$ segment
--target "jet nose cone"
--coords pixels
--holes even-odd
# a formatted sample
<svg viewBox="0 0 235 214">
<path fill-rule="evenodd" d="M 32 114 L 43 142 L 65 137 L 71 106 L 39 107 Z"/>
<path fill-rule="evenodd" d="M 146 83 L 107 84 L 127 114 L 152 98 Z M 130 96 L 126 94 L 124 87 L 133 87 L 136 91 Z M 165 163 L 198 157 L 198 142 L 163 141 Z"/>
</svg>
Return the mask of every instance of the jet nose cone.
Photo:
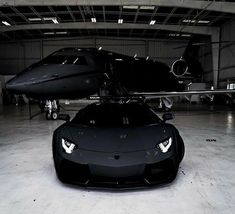
<svg viewBox="0 0 235 214">
<path fill-rule="evenodd" d="M 8 90 L 14 93 L 22 93 L 24 88 L 23 84 L 18 83 L 17 79 L 15 76 L 13 79 L 9 80 L 6 84 L 6 86 L 7 90 Z"/>
</svg>

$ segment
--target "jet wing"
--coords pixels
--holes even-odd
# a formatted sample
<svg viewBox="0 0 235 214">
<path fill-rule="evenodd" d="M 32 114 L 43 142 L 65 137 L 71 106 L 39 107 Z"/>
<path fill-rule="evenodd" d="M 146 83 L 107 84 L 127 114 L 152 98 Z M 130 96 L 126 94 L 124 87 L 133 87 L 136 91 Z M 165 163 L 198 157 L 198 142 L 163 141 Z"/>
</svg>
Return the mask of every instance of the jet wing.
<svg viewBox="0 0 235 214">
<path fill-rule="evenodd" d="M 87 97 L 87 98 L 91 100 L 110 99 L 115 100 L 115 99 L 119 100 L 122 99 L 129 100 L 137 99 L 135 100 L 144 99 L 152 99 L 168 97 L 186 96 L 195 95 L 204 95 L 209 97 L 213 97 L 213 95 L 218 94 L 224 94 L 229 96 L 230 98 L 234 92 L 235 94 L 235 89 L 219 89 L 217 90 L 202 90 L 182 91 L 178 91 L 180 92 L 173 91 L 167 92 L 163 91 L 157 92 L 129 92 L 128 95 L 124 96 L 116 96 L 118 97 L 112 96 L 101 96 L 95 95 Z"/>
<path fill-rule="evenodd" d="M 135 92 L 129 93 L 130 96 L 137 97 L 142 97 L 146 99 L 150 99 L 168 97 L 184 96 L 195 95 L 206 95 L 208 96 L 218 94 L 225 94 L 231 97 L 232 94 L 235 93 L 235 89 L 220 89 L 216 90 L 200 90 L 184 91 L 178 92 L 174 91 L 168 92 L 160 91 L 162 92 Z"/>
</svg>

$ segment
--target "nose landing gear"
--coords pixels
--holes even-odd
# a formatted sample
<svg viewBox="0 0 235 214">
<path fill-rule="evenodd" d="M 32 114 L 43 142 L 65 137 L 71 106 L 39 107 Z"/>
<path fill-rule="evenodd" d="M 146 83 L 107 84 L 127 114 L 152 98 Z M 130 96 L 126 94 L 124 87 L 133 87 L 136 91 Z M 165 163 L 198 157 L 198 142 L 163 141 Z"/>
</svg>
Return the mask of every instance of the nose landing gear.
<svg viewBox="0 0 235 214">
<path fill-rule="evenodd" d="M 45 116 L 47 120 L 56 120 L 58 118 L 60 110 L 59 107 L 59 102 L 55 100 L 48 100 L 46 101 L 45 110 L 46 114 Z"/>
<path fill-rule="evenodd" d="M 162 98 L 160 98 L 159 107 L 158 105 L 159 110 L 161 110 L 167 112 L 171 111 L 171 109 L 173 105 L 173 101 L 170 99 L 166 97 Z"/>
</svg>

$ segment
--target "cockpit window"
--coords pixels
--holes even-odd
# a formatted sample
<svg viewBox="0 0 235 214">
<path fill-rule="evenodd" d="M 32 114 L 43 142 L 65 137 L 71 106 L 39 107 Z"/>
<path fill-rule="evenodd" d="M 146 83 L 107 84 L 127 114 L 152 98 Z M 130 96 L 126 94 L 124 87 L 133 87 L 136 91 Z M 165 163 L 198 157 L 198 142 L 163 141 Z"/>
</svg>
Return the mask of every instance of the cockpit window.
<svg viewBox="0 0 235 214">
<path fill-rule="evenodd" d="M 85 57 L 84 56 L 68 55 L 54 54 L 52 55 L 51 55 L 42 60 L 41 62 L 43 65 L 50 64 L 66 64 L 83 65 L 87 65 L 87 62 Z"/>
<path fill-rule="evenodd" d="M 68 55 L 66 64 L 70 64 L 81 65 L 87 65 L 87 62 L 85 57 L 81 56 L 69 56 Z"/>
<path fill-rule="evenodd" d="M 52 56 L 54 55 L 47 57 L 42 60 L 41 63 L 44 64 L 61 64 L 66 60 L 65 56 L 61 55 L 57 56 Z"/>
<path fill-rule="evenodd" d="M 114 104 L 110 104 L 106 105 L 104 104 L 102 105 L 96 105 L 90 106 L 80 111 L 72 121 L 74 123 L 88 126 L 99 127 L 126 127 L 141 126 L 159 123 L 161 120 L 146 106 L 139 105 L 135 104 L 122 105 Z"/>
</svg>

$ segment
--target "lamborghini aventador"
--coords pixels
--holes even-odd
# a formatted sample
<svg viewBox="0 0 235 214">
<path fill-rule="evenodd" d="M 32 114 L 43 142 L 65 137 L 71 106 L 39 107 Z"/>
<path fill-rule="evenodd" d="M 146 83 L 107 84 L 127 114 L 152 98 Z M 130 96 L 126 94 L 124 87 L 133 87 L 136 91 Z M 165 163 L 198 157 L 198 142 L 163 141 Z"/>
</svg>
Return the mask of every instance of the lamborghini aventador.
<svg viewBox="0 0 235 214">
<path fill-rule="evenodd" d="M 75 117 L 70 121 L 66 122 L 56 129 L 53 136 L 53 155 L 56 172 L 58 177 L 62 182 L 76 184 L 87 187 L 100 187 L 121 188 L 140 187 L 166 183 L 173 181 L 177 174 L 179 165 L 183 158 L 184 154 L 184 143 L 178 131 L 173 125 L 166 123 L 166 120 L 172 119 L 172 114 L 166 113 L 161 120 L 154 111 L 144 103 L 134 102 L 125 104 L 111 103 L 107 103 L 91 104 L 79 111 Z"/>
</svg>

